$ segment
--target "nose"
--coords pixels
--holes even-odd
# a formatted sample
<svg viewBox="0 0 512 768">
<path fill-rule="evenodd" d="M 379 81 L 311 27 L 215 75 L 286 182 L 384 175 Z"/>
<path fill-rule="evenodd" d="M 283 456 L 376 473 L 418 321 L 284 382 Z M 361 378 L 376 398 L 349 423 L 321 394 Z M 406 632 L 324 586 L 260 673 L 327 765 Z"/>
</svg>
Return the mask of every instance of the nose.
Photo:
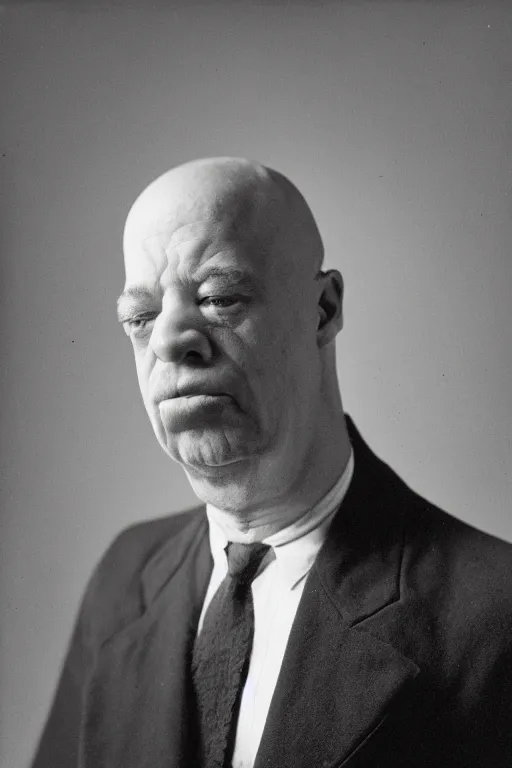
<svg viewBox="0 0 512 768">
<path fill-rule="evenodd" d="M 203 365 L 209 363 L 213 356 L 213 350 L 211 342 L 202 326 L 202 317 L 198 309 L 182 302 L 177 302 L 171 307 L 166 307 L 157 317 L 154 324 L 149 343 L 155 355 L 163 362 L 178 364 L 184 362 L 194 365 Z"/>
</svg>

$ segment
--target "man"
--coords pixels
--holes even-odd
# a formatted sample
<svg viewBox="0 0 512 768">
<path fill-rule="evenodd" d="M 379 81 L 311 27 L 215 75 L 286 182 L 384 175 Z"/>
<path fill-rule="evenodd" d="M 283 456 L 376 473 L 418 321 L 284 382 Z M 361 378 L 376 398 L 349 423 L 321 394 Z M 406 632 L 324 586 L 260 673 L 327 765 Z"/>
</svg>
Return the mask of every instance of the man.
<svg viewBox="0 0 512 768">
<path fill-rule="evenodd" d="M 414 494 L 365 444 L 342 407 L 336 374 L 335 338 L 342 326 L 343 279 L 336 270 L 322 271 L 323 247 L 313 216 L 299 191 L 279 173 L 242 159 L 218 158 L 187 163 L 161 176 L 139 197 L 129 214 L 124 237 L 126 284 L 118 305 L 119 318 L 133 346 L 142 397 L 158 441 L 166 453 L 182 465 L 203 506 L 183 514 L 138 525 L 121 534 L 104 557 L 88 586 L 52 709 L 34 765 L 91 768 L 179 768 L 191 766 L 249 768 L 512 766 L 512 547 L 457 521 Z"/>
</svg>

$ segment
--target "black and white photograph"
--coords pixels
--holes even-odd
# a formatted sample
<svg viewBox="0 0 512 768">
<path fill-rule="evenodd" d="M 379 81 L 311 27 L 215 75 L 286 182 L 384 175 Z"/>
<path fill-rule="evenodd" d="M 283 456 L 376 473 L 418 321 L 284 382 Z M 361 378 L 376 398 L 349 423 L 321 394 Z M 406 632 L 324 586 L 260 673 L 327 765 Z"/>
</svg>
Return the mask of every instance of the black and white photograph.
<svg viewBox="0 0 512 768">
<path fill-rule="evenodd" d="M 512 2 L 498 0 L 8 0 L 0 4 L 2 224 L 1 275 L 0 768 L 511 768 L 512 751 Z"/>
</svg>

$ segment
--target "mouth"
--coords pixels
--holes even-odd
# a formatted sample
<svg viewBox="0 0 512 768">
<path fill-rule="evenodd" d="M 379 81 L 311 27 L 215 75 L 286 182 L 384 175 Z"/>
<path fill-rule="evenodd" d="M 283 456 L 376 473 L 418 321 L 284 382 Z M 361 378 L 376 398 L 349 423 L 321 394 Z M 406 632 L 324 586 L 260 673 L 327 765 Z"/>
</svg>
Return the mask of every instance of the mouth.
<svg viewBox="0 0 512 768">
<path fill-rule="evenodd" d="M 198 390 L 196 391 L 181 391 L 177 394 L 175 399 L 184 398 L 189 400 L 195 398 L 208 398 L 229 397 L 231 396 L 224 392 L 216 392 L 204 390 Z"/>
<path fill-rule="evenodd" d="M 180 395 L 172 399 L 172 402 L 182 401 L 186 401 L 190 407 L 204 405 L 218 401 L 228 400 L 232 399 L 230 396 L 224 393 L 209 393 L 205 392 L 203 393 L 199 393 Z"/>
<path fill-rule="evenodd" d="M 174 393 L 175 397 L 184 397 L 188 398 L 198 396 L 212 397 L 221 396 L 227 397 L 230 395 L 225 390 L 221 389 L 218 384 L 203 382 L 186 381 L 181 383 L 177 383 L 176 389 Z"/>
<path fill-rule="evenodd" d="M 232 397 L 229 393 L 216 387 L 210 387 L 203 385 L 195 385 L 191 383 L 189 385 L 177 386 L 171 390 L 164 390 L 155 394 L 154 401 L 157 407 L 164 403 L 174 402 L 180 400 L 189 400 L 198 397 L 207 398 L 226 397 Z"/>
<path fill-rule="evenodd" d="M 181 394 L 175 397 L 163 400 L 158 405 L 161 415 L 169 425 L 179 426 L 191 425 L 197 423 L 205 423 L 205 420 L 223 418 L 222 414 L 226 413 L 226 409 L 232 409 L 234 402 L 232 397 L 224 393 L 193 393 Z"/>
</svg>

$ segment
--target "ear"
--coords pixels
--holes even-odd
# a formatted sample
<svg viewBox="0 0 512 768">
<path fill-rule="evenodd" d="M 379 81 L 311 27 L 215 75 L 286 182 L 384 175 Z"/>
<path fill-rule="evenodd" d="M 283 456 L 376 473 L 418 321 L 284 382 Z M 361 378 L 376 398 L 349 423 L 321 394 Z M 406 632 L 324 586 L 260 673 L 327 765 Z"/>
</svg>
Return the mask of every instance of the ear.
<svg viewBox="0 0 512 768">
<path fill-rule="evenodd" d="M 336 336 L 343 326 L 343 293 L 344 289 L 343 278 L 338 270 L 327 270 L 329 271 L 319 273 L 318 278 L 321 290 L 318 303 L 318 311 L 319 319 L 317 333 L 318 347 L 322 347 L 334 340 Z"/>
</svg>

